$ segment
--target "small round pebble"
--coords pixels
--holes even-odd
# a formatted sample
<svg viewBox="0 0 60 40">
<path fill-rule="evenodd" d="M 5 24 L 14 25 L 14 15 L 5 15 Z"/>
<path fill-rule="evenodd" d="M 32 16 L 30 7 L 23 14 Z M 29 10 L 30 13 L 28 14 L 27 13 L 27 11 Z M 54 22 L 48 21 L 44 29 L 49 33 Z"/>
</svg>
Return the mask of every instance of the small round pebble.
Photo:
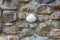
<svg viewBox="0 0 60 40">
<path fill-rule="evenodd" d="M 37 19 L 34 14 L 29 14 L 26 18 L 27 21 L 30 22 L 35 22 Z"/>
</svg>

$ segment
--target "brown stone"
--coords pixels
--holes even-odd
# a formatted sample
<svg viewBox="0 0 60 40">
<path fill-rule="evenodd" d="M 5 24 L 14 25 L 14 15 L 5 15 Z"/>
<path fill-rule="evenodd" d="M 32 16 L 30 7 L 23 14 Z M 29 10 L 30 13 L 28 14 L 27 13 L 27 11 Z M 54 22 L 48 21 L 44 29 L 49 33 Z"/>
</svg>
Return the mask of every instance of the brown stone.
<svg viewBox="0 0 60 40">
<path fill-rule="evenodd" d="M 3 32 L 7 34 L 15 34 L 19 33 L 19 32 L 18 28 L 14 27 L 7 27 L 5 28 L 4 28 Z"/>
<path fill-rule="evenodd" d="M 20 2 L 25 3 L 32 1 L 30 0 L 19 0 Z"/>
<path fill-rule="evenodd" d="M 18 16 L 19 20 L 20 18 L 21 20 L 26 18 L 25 14 L 23 13 L 19 13 Z"/>
<path fill-rule="evenodd" d="M 0 40 L 6 40 L 4 37 L 0 36 Z"/>
<path fill-rule="evenodd" d="M 60 19 L 60 11 L 56 11 L 52 13 L 51 16 L 52 19 Z"/>
<path fill-rule="evenodd" d="M 37 9 L 37 13 L 42 14 L 50 14 L 52 11 L 51 7 L 48 5 L 40 5 Z"/>
<path fill-rule="evenodd" d="M 2 17 L 2 18 L 4 21 L 5 22 L 11 22 L 16 21 L 16 13 L 15 13 L 12 11 L 4 11 Z"/>
<path fill-rule="evenodd" d="M 38 15 L 38 20 L 41 21 L 45 21 L 49 20 L 49 16 L 47 15 Z"/>
<path fill-rule="evenodd" d="M 38 28 L 36 29 L 36 33 L 40 36 L 50 36 L 48 35 L 50 32 L 51 26 L 52 25 L 47 22 L 42 22 L 44 23 L 40 23 Z"/>
<path fill-rule="evenodd" d="M 60 38 L 60 29 L 53 29 L 50 34 L 50 37 L 53 38 Z"/>
<path fill-rule="evenodd" d="M 19 37 L 14 35 L 9 35 L 8 38 L 8 40 L 19 40 Z"/>
<path fill-rule="evenodd" d="M 23 21 L 19 21 L 21 22 L 17 22 L 16 25 L 17 27 L 22 28 L 27 28 L 28 27 L 28 23 L 27 23 Z"/>
<path fill-rule="evenodd" d="M 22 36 L 31 36 L 32 34 L 30 30 L 28 29 L 23 29 L 21 33 Z"/>
<path fill-rule="evenodd" d="M 4 0 L 4 5 L 1 6 L 2 9 L 15 9 L 13 10 L 18 9 L 18 0 Z"/>
<path fill-rule="evenodd" d="M 25 6 L 21 8 L 21 11 L 24 12 L 32 12 L 33 10 L 34 9 L 30 6 Z"/>
<path fill-rule="evenodd" d="M 18 5 L 12 3 L 11 5 L 11 9 L 18 9 Z"/>
<path fill-rule="evenodd" d="M 60 10 L 60 3 L 57 3 L 53 6 L 58 10 Z"/>
<path fill-rule="evenodd" d="M 54 28 L 60 28 L 60 21 L 53 21 L 52 24 Z"/>
</svg>

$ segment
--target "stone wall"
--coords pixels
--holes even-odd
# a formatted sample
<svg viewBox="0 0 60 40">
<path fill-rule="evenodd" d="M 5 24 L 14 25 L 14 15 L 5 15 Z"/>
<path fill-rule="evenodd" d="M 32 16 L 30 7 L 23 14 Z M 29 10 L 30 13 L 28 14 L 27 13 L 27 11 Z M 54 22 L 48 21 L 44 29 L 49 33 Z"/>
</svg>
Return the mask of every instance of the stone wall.
<svg viewBox="0 0 60 40">
<path fill-rule="evenodd" d="M 0 0 L 0 40 L 60 40 L 60 1 L 58 0 Z"/>
</svg>

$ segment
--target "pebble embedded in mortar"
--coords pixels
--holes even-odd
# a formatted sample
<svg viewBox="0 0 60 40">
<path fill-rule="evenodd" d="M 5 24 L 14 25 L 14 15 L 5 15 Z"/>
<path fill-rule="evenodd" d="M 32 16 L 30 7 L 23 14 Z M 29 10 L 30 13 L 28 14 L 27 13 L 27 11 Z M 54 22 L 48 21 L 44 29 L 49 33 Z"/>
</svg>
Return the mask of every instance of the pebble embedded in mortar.
<svg viewBox="0 0 60 40">
<path fill-rule="evenodd" d="M 30 22 L 35 22 L 37 19 L 35 15 L 33 14 L 29 14 L 26 18 L 27 21 Z"/>
</svg>

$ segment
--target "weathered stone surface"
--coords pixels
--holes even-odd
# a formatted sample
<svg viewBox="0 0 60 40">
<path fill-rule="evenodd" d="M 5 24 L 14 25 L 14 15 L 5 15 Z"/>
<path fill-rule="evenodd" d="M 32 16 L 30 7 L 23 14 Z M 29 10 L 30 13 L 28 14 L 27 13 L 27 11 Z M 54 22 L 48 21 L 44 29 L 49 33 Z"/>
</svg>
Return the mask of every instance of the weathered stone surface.
<svg viewBox="0 0 60 40">
<path fill-rule="evenodd" d="M 4 22 L 11 22 L 16 21 L 16 13 L 15 13 L 12 11 L 4 11 L 2 17 L 3 15 L 2 19 L 3 17 Z"/>
<path fill-rule="evenodd" d="M 29 22 L 35 22 L 37 19 L 35 15 L 34 14 L 30 14 L 26 17 L 26 21 Z"/>
<path fill-rule="evenodd" d="M 48 40 L 48 37 L 42 37 L 38 36 L 34 35 L 36 36 L 25 37 L 20 40 Z"/>
<path fill-rule="evenodd" d="M 48 40 L 48 37 L 37 37 L 36 40 Z"/>
<path fill-rule="evenodd" d="M 21 20 L 26 18 L 25 14 L 23 12 L 18 14 L 18 18 L 21 19 Z"/>
<path fill-rule="evenodd" d="M 52 12 L 52 8 L 48 5 L 42 4 L 44 5 L 40 5 L 37 9 L 37 13 L 39 14 L 43 13 L 41 14 L 50 14 Z"/>
<path fill-rule="evenodd" d="M 19 0 L 20 2 L 25 3 L 32 1 L 30 0 Z"/>
<path fill-rule="evenodd" d="M 55 1 L 56 0 L 43 0 L 43 3 L 47 3 L 45 4 L 50 3 L 51 3 Z"/>
<path fill-rule="evenodd" d="M 35 23 L 31 23 L 30 26 L 32 28 L 34 28 L 39 24 Z"/>
<path fill-rule="evenodd" d="M 34 9 L 30 6 L 23 6 L 21 9 L 22 12 L 32 12 L 33 10 Z"/>
<path fill-rule="evenodd" d="M 9 35 L 8 38 L 8 40 L 19 40 L 19 37 L 14 35 Z"/>
<path fill-rule="evenodd" d="M 51 25 L 51 24 L 47 22 L 42 22 L 44 23 L 40 23 L 39 26 L 36 30 L 36 34 L 38 34 L 40 36 L 50 36 L 48 34 L 50 33 Z"/>
<path fill-rule="evenodd" d="M 54 28 L 60 28 L 60 21 L 53 21 L 52 24 Z"/>
<path fill-rule="evenodd" d="M 24 37 L 26 38 L 22 38 L 21 40 L 32 40 L 31 37 Z"/>
<path fill-rule="evenodd" d="M 25 37 L 30 36 L 32 35 L 32 34 L 30 30 L 28 29 L 23 29 L 21 33 L 21 34 L 23 37 L 27 36 Z"/>
<path fill-rule="evenodd" d="M 12 25 L 12 23 L 5 23 L 5 25 Z"/>
<path fill-rule="evenodd" d="M 15 34 L 19 33 L 19 32 L 18 28 L 14 27 L 7 27 L 5 28 L 4 28 L 3 32 L 7 34 Z"/>
<path fill-rule="evenodd" d="M 58 3 L 57 3 L 54 5 L 55 9 L 60 10 L 60 2 Z"/>
<path fill-rule="evenodd" d="M 17 22 L 16 25 L 17 27 L 22 28 L 27 28 L 29 24 L 24 21 L 19 21 L 21 22 Z"/>
<path fill-rule="evenodd" d="M 0 18 L 0 35 L 3 31 L 3 28 L 1 20 L 2 22 L 2 20 Z"/>
<path fill-rule="evenodd" d="M 55 20 L 60 19 L 60 11 L 56 11 L 52 13 L 51 16 L 52 19 L 57 19 Z"/>
<path fill-rule="evenodd" d="M 7 40 L 2 36 L 0 36 L 0 40 Z"/>
<path fill-rule="evenodd" d="M 56 0 L 35 0 L 39 3 L 41 3 L 48 4 L 54 2 Z"/>
<path fill-rule="evenodd" d="M 60 29 L 53 29 L 50 34 L 50 37 L 53 38 L 60 38 Z"/>
<path fill-rule="evenodd" d="M 7 0 L 4 0 L 4 5 L 1 6 L 3 10 L 4 9 L 18 9 L 18 0 L 9 0 L 11 1 Z"/>
<path fill-rule="evenodd" d="M 54 39 L 52 38 L 47 40 L 60 40 L 59 38 L 57 39 L 58 38 Z"/>
<path fill-rule="evenodd" d="M 47 15 L 38 15 L 38 20 L 41 21 L 45 21 L 49 20 L 49 16 Z"/>
</svg>

